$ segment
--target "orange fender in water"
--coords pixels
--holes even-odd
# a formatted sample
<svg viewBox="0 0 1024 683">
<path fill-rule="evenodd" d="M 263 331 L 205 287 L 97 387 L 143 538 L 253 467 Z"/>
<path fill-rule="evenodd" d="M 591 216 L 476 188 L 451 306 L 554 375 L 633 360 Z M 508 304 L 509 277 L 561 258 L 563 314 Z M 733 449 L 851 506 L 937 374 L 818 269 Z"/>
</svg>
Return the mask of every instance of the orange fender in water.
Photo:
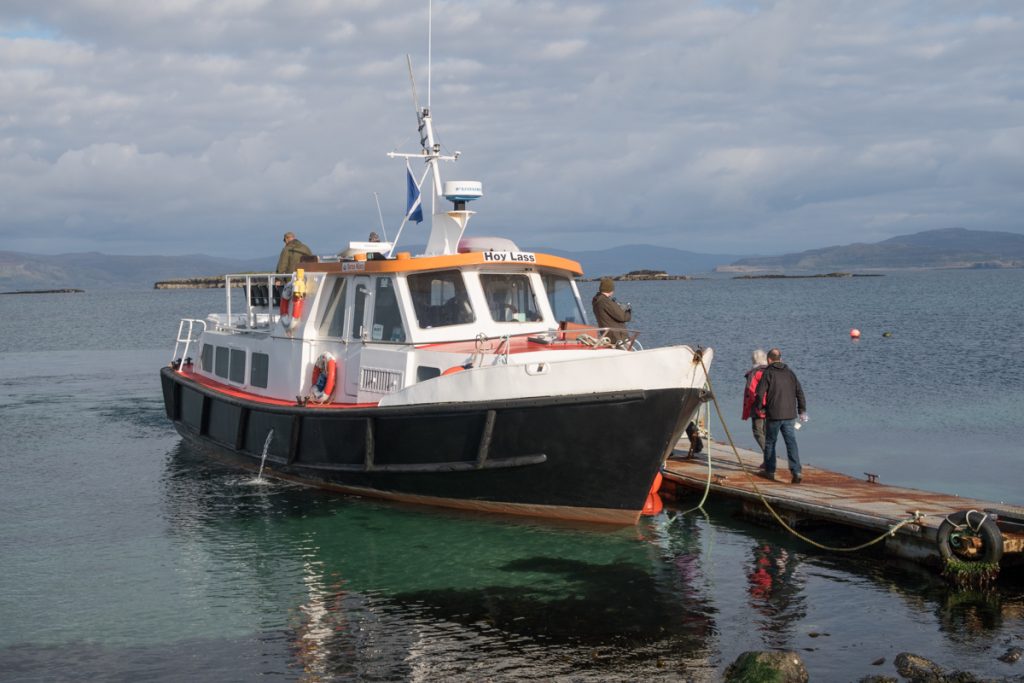
<svg viewBox="0 0 1024 683">
<path fill-rule="evenodd" d="M 660 470 L 656 475 L 653 481 L 652 486 L 649 492 L 641 514 L 645 516 L 652 516 L 660 513 L 663 509 L 663 503 L 658 492 L 662 482 L 662 476 Z"/>
</svg>

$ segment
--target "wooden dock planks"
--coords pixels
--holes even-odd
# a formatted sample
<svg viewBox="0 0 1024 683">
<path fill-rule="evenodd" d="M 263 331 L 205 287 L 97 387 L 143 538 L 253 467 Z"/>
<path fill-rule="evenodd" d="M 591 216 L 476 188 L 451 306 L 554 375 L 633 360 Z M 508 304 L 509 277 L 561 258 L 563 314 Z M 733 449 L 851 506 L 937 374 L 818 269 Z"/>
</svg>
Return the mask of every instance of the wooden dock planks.
<svg viewBox="0 0 1024 683">
<path fill-rule="evenodd" d="M 740 459 L 750 476 L 744 473 L 732 448 L 727 444 L 710 442 L 712 472 L 711 494 L 741 501 L 745 512 L 760 518 L 770 518 L 761 496 L 792 526 L 805 526 L 817 523 L 830 523 L 854 527 L 881 534 L 919 511 L 923 516 L 919 522 L 900 527 L 895 537 L 885 540 L 885 550 L 908 559 L 933 561 L 939 558 L 936 538 L 939 525 L 949 514 L 962 510 L 997 510 L 1003 515 L 1024 520 L 1024 507 L 871 482 L 866 477 L 859 478 L 804 465 L 802 484 L 792 484 L 782 456 L 776 482 L 756 476 L 762 457 L 760 453 L 738 448 Z M 703 491 L 708 481 L 707 457 L 703 452 L 688 460 L 675 457 L 684 454 L 688 443 L 684 438 L 679 444 L 675 455 L 664 465 L 662 490 L 671 493 L 676 487 Z M 1024 533 L 1004 532 L 1004 554 L 1021 554 L 1024 550 Z"/>
</svg>

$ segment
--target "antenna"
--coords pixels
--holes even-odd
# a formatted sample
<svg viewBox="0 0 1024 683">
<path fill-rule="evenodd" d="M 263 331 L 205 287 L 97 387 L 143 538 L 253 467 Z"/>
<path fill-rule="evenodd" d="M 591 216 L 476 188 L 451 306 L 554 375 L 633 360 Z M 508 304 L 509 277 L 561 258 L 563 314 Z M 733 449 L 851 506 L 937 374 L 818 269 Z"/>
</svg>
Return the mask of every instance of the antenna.
<svg viewBox="0 0 1024 683">
<path fill-rule="evenodd" d="M 411 57 L 407 52 L 407 65 L 408 69 L 415 112 L 419 117 L 420 109 L 418 103 L 418 99 L 414 77 L 413 69 Z"/>
<path fill-rule="evenodd" d="M 389 241 L 387 235 L 384 221 L 382 215 L 378 194 L 375 190 L 374 195 L 378 212 L 380 225 L 385 241 Z"/>
<path fill-rule="evenodd" d="M 431 86 L 432 64 L 432 0 L 428 0 L 428 74 L 427 97 L 427 106 L 429 110 L 431 106 Z"/>
</svg>

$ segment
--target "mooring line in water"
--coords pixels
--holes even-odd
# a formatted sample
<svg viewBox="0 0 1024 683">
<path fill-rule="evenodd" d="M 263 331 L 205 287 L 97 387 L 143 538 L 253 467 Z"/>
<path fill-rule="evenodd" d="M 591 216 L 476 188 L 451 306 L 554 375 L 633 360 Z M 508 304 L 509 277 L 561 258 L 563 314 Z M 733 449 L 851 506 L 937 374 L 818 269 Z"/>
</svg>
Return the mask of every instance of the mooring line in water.
<svg viewBox="0 0 1024 683">
<path fill-rule="evenodd" d="M 895 536 L 896 532 L 904 526 L 918 522 L 925 516 L 920 512 L 915 510 L 912 516 L 895 524 L 877 537 L 862 544 L 850 547 L 838 547 L 826 545 L 813 540 L 802 534 L 785 522 L 772 506 L 757 485 L 738 452 L 713 389 L 709 375 L 702 356 L 698 356 L 705 373 L 706 381 L 709 390 L 717 413 L 726 435 L 731 448 L 741 469 L 748 478 L 756 493 L 768 511 L 781 526 L 794 536 L 820 549 L 839 552 L 852 552 L 861 550 L 883 541 L 887 537 Z M 711 476 L 710 471 L 711 465 L 710 446 L 708 452 L 709 476 L 704 496 L 698 508 L 702 506 L 708 495 L 710 488 Z"/>
</svg>

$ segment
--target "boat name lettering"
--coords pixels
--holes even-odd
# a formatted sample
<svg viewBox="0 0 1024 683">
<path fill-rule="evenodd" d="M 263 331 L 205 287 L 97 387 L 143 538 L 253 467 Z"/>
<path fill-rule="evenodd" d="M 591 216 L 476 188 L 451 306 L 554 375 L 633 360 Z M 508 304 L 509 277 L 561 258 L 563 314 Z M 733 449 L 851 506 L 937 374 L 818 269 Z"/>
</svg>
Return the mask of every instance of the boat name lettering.
<svg viewBox="0 0 1024 683">
<path fill-rule="evenodd" d="M 527 263 L 536 263 L 536 257 L 534 253 L 524 252 L 499 252 L 490 251 L 482 253 L 485 262 Z"/>
<path fill-rule="evenodd" d="M 365 270 L 365 262 L 361 261 L 354 262 L 346 262 L 342 264 L 342 272 L 363 271 Z"/>
</svg>

